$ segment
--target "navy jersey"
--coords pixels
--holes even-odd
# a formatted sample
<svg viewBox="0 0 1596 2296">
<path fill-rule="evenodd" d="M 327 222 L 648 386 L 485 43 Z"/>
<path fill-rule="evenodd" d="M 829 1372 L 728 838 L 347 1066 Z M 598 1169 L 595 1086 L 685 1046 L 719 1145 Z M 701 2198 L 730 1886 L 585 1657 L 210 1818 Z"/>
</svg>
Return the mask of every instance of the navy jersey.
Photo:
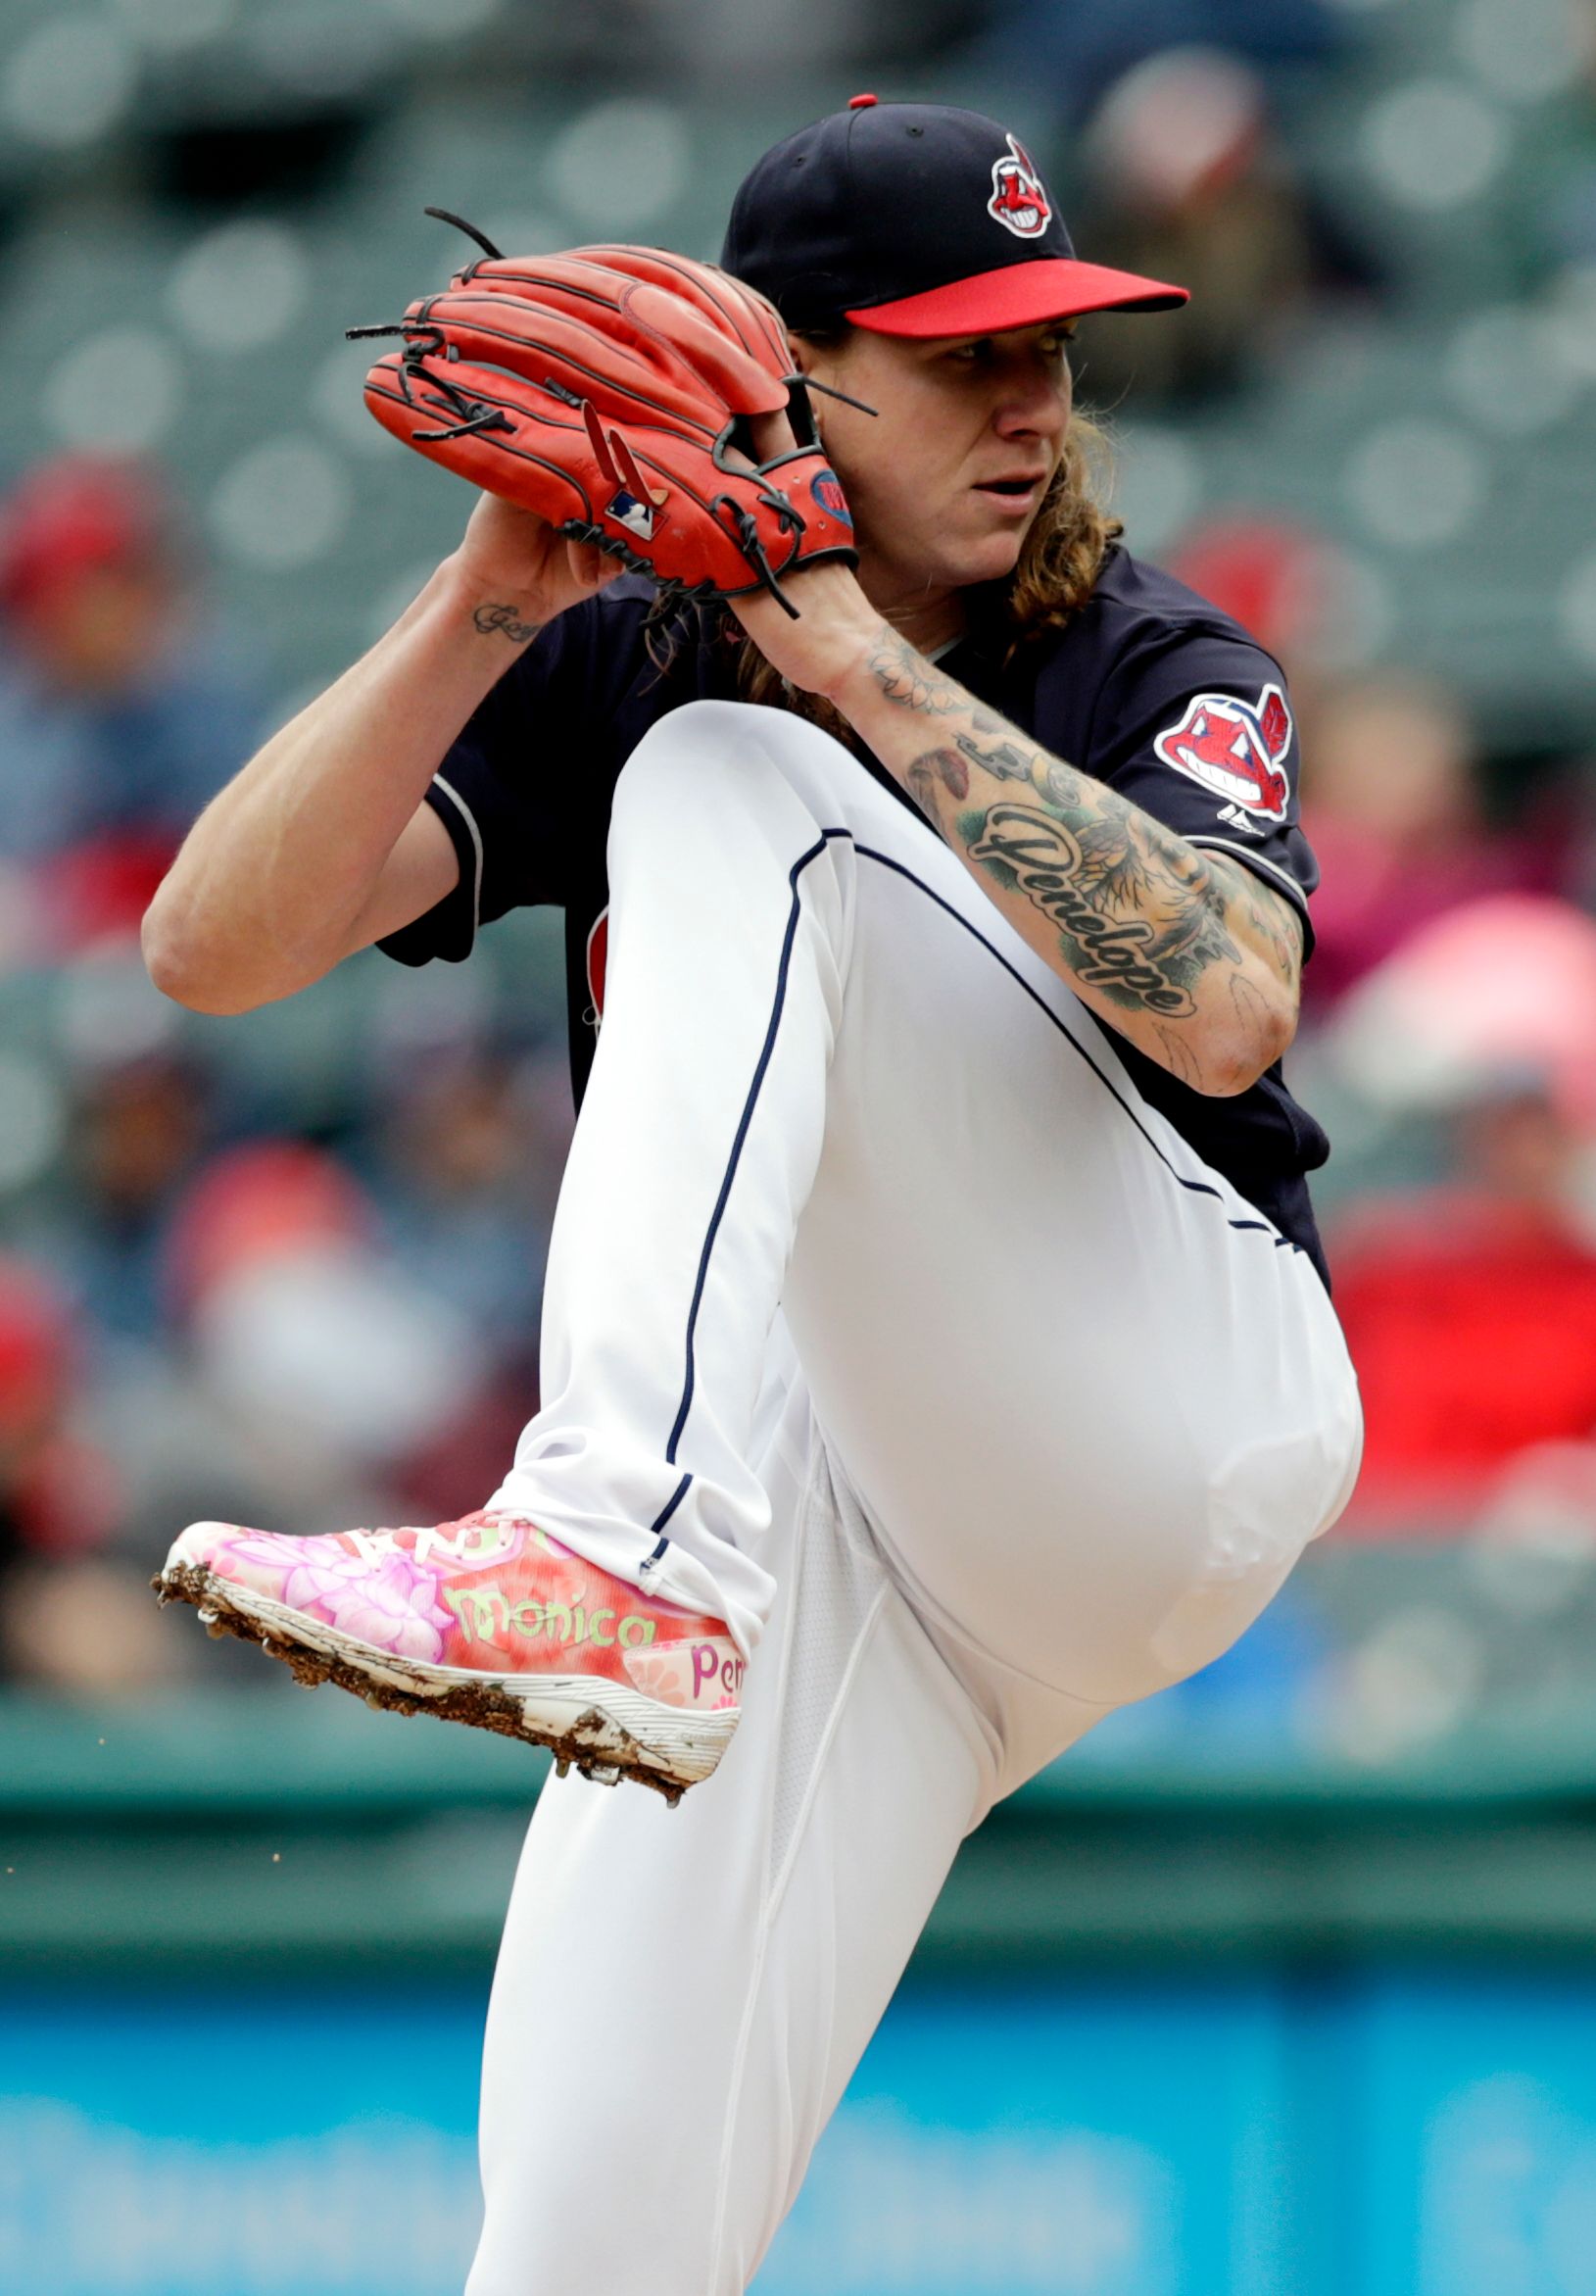
<svg viewBox="0 0 1596 2296">
<path fill-rule="evenodd" d="M 1297 746 L 1284 678 L 1278 664 L 1233 621 L 1170 576 L 1118 549 L 1109 554 L 1090 601 L 1064 628 L 1021 649 L 1005 666 L 1006 634 L 977 612 L 970 633 L 940 658 L 948 673 L 1054 755 L 1103 782 L 1194 844 L 1226 851 L 1291 902 L 1303 919 L 1319 874 L 1297 816 Z M 645 578 L 626 576 L 559 617 L 511 666 L 470 719 L 426 793 L 459 855 L 460 882 L 441 904 L 378 945 L 403 963 L 464 959 L 481 925 L 519 905 L 553 904 L 564 908 L 572 1068 L 579 1099 L 594 1054 L 594 970 L 607 900 L 605 849 L 613 784 L 632 750 L 662 713 L 694 698 L 735 698 L 735 644 L 711 636 L 680 644 L 663 671 L 649 658 L 642 624 L 653 592 Z M 1169 1117 L 1185 1141 L 1325 1270 L 1304 1175 L 1326 1161 L 1327 1137 L 1287 1092 L 1279 1063 L 1244 1094 L 1220 1099 L 1193 1092 L 1100 1022 L 1143 1096 Z M 887 768 L 865 757 L 876 778 L 923 819 Z"/>
</svg>

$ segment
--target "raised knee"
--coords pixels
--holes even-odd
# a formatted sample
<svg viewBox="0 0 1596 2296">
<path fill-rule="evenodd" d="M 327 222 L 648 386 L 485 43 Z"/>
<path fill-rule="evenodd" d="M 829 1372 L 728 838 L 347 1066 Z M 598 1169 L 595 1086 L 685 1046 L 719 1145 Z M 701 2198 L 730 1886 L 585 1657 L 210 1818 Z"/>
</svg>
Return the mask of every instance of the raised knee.
<svg viewBox="0 0 1596 2296">
<path fill-rule="evenodd" d="M 674 806 L 721 807 L 729 799 L 753 802 L 760 791 L 782 786 L 815 806 L 827 803 L 837 786 L 839 766 L 845 775 L 858 768 L 836 741 L 802 719 L 767 706 L 706 698 L 685 703 L 655 721 L 632 752 L 616 783 L 614 806 L 617 814 L 662 799 Z"/>
<path fill-rule="evenodd" d="M 617 792 L 671 773 L 711 771 L 717 762 L 739 758 L 752 747 L 760 712 L 754 705 L 703 698 L 684 703 L 664 713 L 650 726 L 631 753 L 621 772 Z"/>
</svg>

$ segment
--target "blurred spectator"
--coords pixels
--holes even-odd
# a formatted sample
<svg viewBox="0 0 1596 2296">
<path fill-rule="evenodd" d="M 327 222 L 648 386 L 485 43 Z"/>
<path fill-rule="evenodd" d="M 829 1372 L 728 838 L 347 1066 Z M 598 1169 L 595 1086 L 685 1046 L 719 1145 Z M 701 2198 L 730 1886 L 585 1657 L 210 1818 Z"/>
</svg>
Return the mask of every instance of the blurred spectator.
<svg viewBox="0 0 1596 2296">
<path fill-rule="evenodd" d="M 488 1375 L 488 1352 L 468 1320 L 391 1263 L 378 1246 L 375 1210 L 365 1191 L 334 1157 L 302 1142 L 257 1142 L 225 1151 L 208 1166 L 190 1192 L 171 1230 L 170 1284 L 184 1310 L 197 1373 L 206 1391 L 264 1455 L 281 1463 L 283 1477 L 331 1492 L 361 1474 L 380 1476 L 440 1435 L 469 1408 Z"/>
<path fill-rule="evenodd" d="M 547 1245 L 572 1122 L 565 1052 L 517 1061 L 504 1051 L 474 1049 L 424 1062 L 409 1074 L 382 1117 L 376 1190 L 387 1243 L 399 1264 L 426 1291 L 457 1308 L 492 1355 L 485 1381 L 463 1412 L 399 1469 L 399 1488 L 414 1520 L 446 1517 L 488 1494 L 506 1472 L 520 1431 L 539 1405 L 538 1338 Z"/>
<path fill-rule="evenodd" d="M 535 1356 L 549 1231 L 569 1135 L 569 1097 L 562 1052 L 556 1074 L 546 1065 L 518 1065 L 506 1053 L 475 1049 L 421 1063 L 408 1074 L 381 1110 L 374 1183 L 388 1244 L 396 1259 L 419 1285 L 457 1308 L 495 1353 Z"/>
<path fill-rule="evenodd" d="M 1305 754 L 1311 759 L 1316 753 L 1318 716 L 1323 697 L 1348 661 L 1363 659 L 1380 609 L 1378 579 L 1341 545 L 1311 526 L 1274 510 L 1238 510 L 1201 518 L 1162 558 L 1170 572 L 1241 624 L 1286 670 Z"/>
<path fill-rule="evenodd" d="M 1322 865 L 1322 885 L 1312 906 L 1317 949 L 1303 980 L 1311 1007 L 1323 1011 L 1425 924 L 1462 904 L 1498 890 L 1542 888 L 1557 877 L 1556 856 L 1536 834 L 1486 825 L 1473 731 L 1457 699 L 1443 689 L 1416 678 L 1383 674 L 1351 683 L 1320 699 L 1305 729 L 1303 824 Z"/>
<path fill-rule="evenodd" d="M 587 0 L 581 9 L 535 12 L 544 19 L 539 37 L 548 39 L 556 20 L 573 63 L 601 73 L 613 70 L 615 56 L 625 54 L 629 75 L 656 87 L 677 83 L 685 76 L 745 91 L 752 74 L 756 84 L 775 85 L 782 74 L 797 74 L 824 84 L 831 73 L 853 67 L 874 71 L 895 55 L 918 62 L 943 48 L 951 33 L 965 31 L 979 0 Z M 613 165 L 622 170 L 631 154 L 616 152 Z"/>
<path fill-rule="evenodd" d="M 1169 571 L 1236 620 L 1297 679 L 1301 662 L 1317 654 L 1327 622 L 1332 618 L 1339 561 L 1332 545 L 1274 513 L 1240 513 L 1207 520 L 1164 558 Z"/>
<path fill-rule="evenodd" d="M 1340 22 L 1318 0 L 1118 0 L 1109 8 L 1097 0 L 1006 0 L 991 9 L 991 24 L 968 51 L 967 64 L 978 73 L 1005 79 L 1032 98 L 1041 89 L 1060 107 L 1068 125 L 1080 125 L 1114 81 L 1161 51 L 1198 46 L 1228 52 L 1266 69 L 1318 64 L 1330 58 L 1342 43 Z M 1088 245 L 1086 252 L 1097 260 L 1101 251 Z"/>
<path fill-rule="evenodd" d="M 140 1575 L 100 1552 L 116 1526 L 119 1493 L 114 1463 L 82 1439 L 74 1426 L 75 1365 L 65 1303 L 40 1271 L 14 1255 L 0 1259 L 0 1674 L 52 1689 L 121 1693 L 146 1689 L 169 1673 L 169 1644 Z"/>
<path fill-rule="evenodd" d="M 1542 1088 L 1529 1084 L 1481 1097 L 1458 1119 L 1459 1185 L 1365 1214 L 1334 1251 L 1336 1300 L 1363 1389 L 1368 1425 L 1365 1464 L 1351 1522 L 1458 1527 L 1475 1516 L 1504 1468 L 1533 1444 L 1596 1439 L 1596 1242 L 1577 1215 L 1575 1184 L 1584 1143 Z"/>
<path fill-rule="evenodd" d="M 205 802 L 238 768 L 255 745 L 259 708 L 197 618 L 191 567 L 167 488 L 154 472 L 128 463 L 69 455 L 34 468 L 0 513 L 0 857 L 40 865 L 55 939 L 71 947 L 105 930 L 134 927 L 173 849 Z"/>
<path fill-rule="evenodd" d="M 1092 405 L 1112 409 L 1132 393 L 1138 413 L 1157 402 L 1187 404 L 1233 391 L 1256 373 L 1260 359 L 1286 337 L 1313 304 L 1330 295 L 1370 292 L 1378 282 L 1374 268 L 1297 178 L 1272 124 L 1264 82 L 1249 66 L 1215 49 L 1186 48 L 1159 54 L 1132 70 L 1110 90 L 1088 130 L 1085 150 L 1088 171 L 1075 237 L 1088 257 L 1188 286 L 1192 299 L 1176 323 L 1151 328 L 1133 316 L 1104 315 L 1084 322 L 1080 366 L 1082 393 Z"/>
<path fill-rule="evenodd" d="M 1528 286 L 1544 285 L 1550 277 L 1587 314 L 1596 277 L 1596 9 L 1590 0 L 1570 0 L 1566 10 L 1539 28 L 1539 45 L 1544 51 L 1549 33 L 1560 42 L 1562 53 L 1551 55 L 1549 79 L 1562 65 L 1561 86 L 1544 88 L 1547 95 L 1509 185 L 1507 206 L 1513 243 Z"/>
<path fill-rule="evenodd" d="M 168 1229 L 210 1124 L 205 1091 L 197 1071 L 172 1056 L 154 1056 L 92 1071 L 80 1089 L 71 1150 L 72 1190 L 70 1211 L 53 1241 L 52 1256 L 68 1276 L 77 1306 L 96 1332 L 118 1340 L 158 1345 L 169 1339 L 171 1302 L 164 1295 Z"/>
<path fill-rule="evenodd" d="M 1337 1011 L 1325 1039 L 1339 1068 L 1366 1099 L 1393 1108 L 1452 1110 L 1500 1080 L 1531 1074 L 1545 1080 L 1559 1110 L 1572 1126 L 1596 1139 L 1596 921 L 1563 901 L 1534 895 L 1497 895 L 1464 904 L 1416 931 L 1410 942 L 1356 990 Z"/>
<path fill-rule="evenodd" d="M 1364 1391 L 1369 1441 L 1352 1524 L 1461 1527 L 1489 1502 L 1505 1472 L 1535 1445 L 1596 1443 L 1596 1208 L 1589 1197 L 1596 1124 L 1596 922 L 1552 901 L 1498 898 L 1442 918 L 1370 981 L 1338 1023 L 1349 1060 L 1383 1078 L 1385 1092 L 1449 1102 L 1454 1171 L 1448 1183 L 1363 1208 L 1332 1245 L 1336 1299 Z"/>
</svg>

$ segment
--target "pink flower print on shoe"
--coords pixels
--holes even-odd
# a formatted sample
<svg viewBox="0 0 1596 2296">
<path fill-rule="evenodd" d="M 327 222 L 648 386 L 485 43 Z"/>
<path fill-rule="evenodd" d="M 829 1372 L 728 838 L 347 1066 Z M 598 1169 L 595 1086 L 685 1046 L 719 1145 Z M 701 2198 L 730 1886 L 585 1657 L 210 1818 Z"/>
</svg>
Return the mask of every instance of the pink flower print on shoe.
<svg viewBox="0 0 1596 2296">
<path fill-rule="evenodd" d="M 216 1533 L 205 1558 L 212 1570 L 368 1643 L 400 1656 L 441 1661 L 452 1615 L 440 1599 L 441 1572 L 424 1566 L 399 1547 L 369 1559 L 335 1537 L 295 1538 L 223 1526 L 197 1525 L 178 1543 L 210 1529 Z"/>
<path fill-rule="evenodd" d="M 309 1684 L 329 1680 L 381 1705 L 466 1723 L 551 1747 L 561 1770 L 571 1762 L 606 1783 L 629 1776 L 673 1799 L 713 1771 L 739 1720 L 743 1659 L 723 1621 L 682 1610 L 585 1561 L 524 1517 L 477 1513 L 446 1525 L 297 1537 L 216 1523 L 193 1524 L 178 1538 L 154 1585 L 161 1598 L 192 1601 L 210 1630 L 255 1639 Z"/>
</svg>

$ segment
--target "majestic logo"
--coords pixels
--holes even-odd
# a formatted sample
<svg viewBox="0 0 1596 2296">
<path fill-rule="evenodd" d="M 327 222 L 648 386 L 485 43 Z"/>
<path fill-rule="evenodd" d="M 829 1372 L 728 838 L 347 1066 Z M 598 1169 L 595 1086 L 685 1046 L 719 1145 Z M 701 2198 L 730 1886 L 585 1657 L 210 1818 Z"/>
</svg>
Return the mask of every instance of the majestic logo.
<svg viewBox="0 0 1596 2296">
<path fill-rule="evenodd" d="M 652 540 L 664 519 L 658 507 L 640 499 L 626 488 L 620 488 L 605 508 L 605 515 L 644 541 Z"/>
<path fill-rule="evenodd" d="M 1294 734 L 1291 714 L 1281 688 L 1270 684 L 1263 689 L 1255 706 L 1230 694 L 1202 693 L 1189 702 L 1181 719 L 1155 737 L 1154 750 L 1159 758 L 1247 811 L 1277 821 L 1284 819 L 1290 791 L 1282 763 Z"/>
<path fill-rule="evenodd" d="M 811 479 L 811 491 L 814 499 L 823 511 L 851 530 L 853 522 L 840 480 L 830 468 L 823 468 Z"/>
<path fill-rule="evenodd" d="M 1008 155 L 997 158 L 992 167 L 992 191 L 986 211 L 1014 235 L 1023 239 L 1039 238 L 1045 230 L 1053 210 L 1041 181 L 1023 147 L 1011 134 L 1007 135 Z"/>
</svg>

